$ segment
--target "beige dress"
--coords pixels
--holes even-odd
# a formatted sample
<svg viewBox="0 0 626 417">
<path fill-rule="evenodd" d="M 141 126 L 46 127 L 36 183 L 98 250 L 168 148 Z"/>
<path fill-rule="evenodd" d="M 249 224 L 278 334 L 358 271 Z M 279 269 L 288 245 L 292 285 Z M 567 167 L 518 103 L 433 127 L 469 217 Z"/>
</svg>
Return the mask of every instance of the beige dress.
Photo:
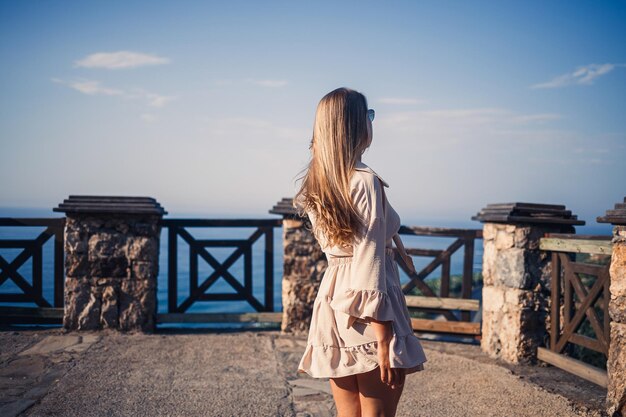
<svg viewBox="0 0 626 417">
<path fill-rule="evenodd" d="M 351 247 L 328 247 L 323 235 L 318 240 L 328 259 L 328 264 L 314 302 L 306 349 L 299 363 L 298 372 L 305 372 L 315 378 L 341 377 L 370 371 L 378 366 L 376 334 L 368 318 L 384 321 L 392 320 L 393 336 L 390 343 L 389 356 L 391 368 L 406 368 L 407 374 L 423 370 L 426 357 L 419 340 L 414 334 L 411 326 L 410 317 L 400 282 L 398 267 L 393 257 L 392 237 L 400 228 L 400 215 L 389 205 L 381 187 L 389 185 L 364 163 L 357 162 L 351 181 L 352 196 L 357 208 L 368 222 L 368 232 Z M 311 224 L 315 226 L 314 213 L 308 213 Z"/>
</svg>

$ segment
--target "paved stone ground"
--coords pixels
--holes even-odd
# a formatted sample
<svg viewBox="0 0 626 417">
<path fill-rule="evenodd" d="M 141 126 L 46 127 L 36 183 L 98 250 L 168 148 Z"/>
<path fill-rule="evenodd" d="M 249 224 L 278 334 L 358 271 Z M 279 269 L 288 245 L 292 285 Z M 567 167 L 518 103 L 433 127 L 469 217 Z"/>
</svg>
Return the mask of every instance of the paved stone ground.
<svg viewBox="0 0 626 417">
<path fill-rule="evenodd" d="M 114 331 L 65 333 L 57 328 L 51 329 L 0 331 L 0 416 L 297 416 L 336 416 L 328 380 L 311 378 L 304 374 L 297 374 L 296 369 L 306 342 L 304 338 L 281 335 L 279 331 L 240 331 L 236 332 L 166 331 L 151 335 L 118 333 Z M 426 370 L 408 376 L 398 410 L 397 417 L 414 416 L 601 416 L 605 391 L 592 384 L 552 367 L 527 367 L 506 365 L 485 357 L 476 345 L 445 343 L 422 340 L 428 360 Z"/>
</svg>

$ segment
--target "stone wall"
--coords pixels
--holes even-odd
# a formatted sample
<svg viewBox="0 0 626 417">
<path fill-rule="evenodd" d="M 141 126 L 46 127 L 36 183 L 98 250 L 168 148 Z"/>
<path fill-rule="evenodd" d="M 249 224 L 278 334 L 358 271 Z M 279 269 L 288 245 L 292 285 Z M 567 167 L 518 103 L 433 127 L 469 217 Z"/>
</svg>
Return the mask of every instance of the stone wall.
<svg viewBox="0 0 626 417">
<path fill-rule="evenodd" d="M 120 330 L 139 330 L 147 332 L 154 331 L 157 307 L 156 290 L 157 284 L 160 231 L 160 215 L 131 215 L 109 214 L 102 216 L 68 213 L 65 228 L 65 309 L 63 324 L 65 329 L 86 330 L 108 328 L 116 328 Z"/>
<path fill-rule="evenodd" d="M 484 246 L 483 261 L 483 307 L 481 349 L 492 357 L 496 357 L 511 363 L 535 363 L 537 347 L 547 335 L 547 320 L 550 308 L 550 282 L 551 264 L 549 254 L 539 250 L 539 240 L 546 232 L 555 233 L 564 232 L 561 226 L 526 225 L 485 223 L 483 229 L 483 242 Z"/>
<path fill-rule="evenodd" d="M 281 328 L 281 332 L 302 335 L 306 335 L 308 331 L 314 302 L 322 278 L 327 266 L 326 257 L 310 230 L 305 227 L 305 223 L 301 220 L 283 219 L 284 273 L 282 283 L 282 294 L 283 312 Z"/>
<path fill-rule="evenodd" d="M 607 369 L 609 381 L 607 395 L 607 409 L 609 416 L 620 415 L 626 416 L 626 226 L 618 225 L 613 227 L 613 248 L 610 269 L 610 290 L 609 313 L 611 318 L 610 329 L 610 342 Z"/>
</svg>

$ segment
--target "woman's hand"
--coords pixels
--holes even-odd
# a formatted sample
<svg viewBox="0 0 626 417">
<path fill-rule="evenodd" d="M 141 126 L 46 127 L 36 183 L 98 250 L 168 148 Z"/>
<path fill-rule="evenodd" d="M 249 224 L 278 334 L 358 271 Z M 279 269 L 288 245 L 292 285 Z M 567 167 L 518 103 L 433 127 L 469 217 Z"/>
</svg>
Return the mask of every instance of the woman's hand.
<svg viewBox="0 0 626 417">
<path fill-rule="evenodd" d="M 386 384 L 391 386 L 392 389 L 402 386 L 404 382 L 405 369 L 401 368 L 391 368 L 389 357 L 390 346 L 390 342 L 393 336 L 392 321 L 379 321 L 372 319 L 371 322 L 377 337 L 377 354 L 380 372 L 381 381 Z"/>
</svg>

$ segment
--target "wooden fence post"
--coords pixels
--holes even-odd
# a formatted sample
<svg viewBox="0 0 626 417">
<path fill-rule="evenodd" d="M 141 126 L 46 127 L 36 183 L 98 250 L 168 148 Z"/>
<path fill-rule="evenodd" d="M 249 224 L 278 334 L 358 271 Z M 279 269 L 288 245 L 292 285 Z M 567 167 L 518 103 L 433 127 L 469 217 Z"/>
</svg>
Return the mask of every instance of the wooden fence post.
<svg viewBox="0 0 626 417">
<path fill-rule="evenodd" d="M 613 246 L 610 269 L 610 286 L 609 315 L 611 319 L 610 327 L 609 350 L 607 365 L 608 386 L 606 403 L 608 415 L 612 417 L 615 416 L 626 415 L 626 196 L 623 203 L 617 203 L 614 209 L 608 210 L 604 216 L 596 218 L 599 223 L 611 223 L 613 227 L 613 237 L 612 242 Z"/>
<path fill-rule="evenodd" d="M 483 222 L 483 263 L 482 326 L 481 349 L 490 356 L 504 360 L 510 363 L 532 363 L 536 362 L 537 348 L 546 335 L 546 319 L 549 309 L 550 266 L 551 258 L 544 252 L 539 250 L 539 240 L 546 233 L 574 233 L 574 225 L 581 225 L 585 222 L 580 220 L 562 205 L 554 205 L 523 203 L 488 204 L 472 219 Z"/>
</svg>

